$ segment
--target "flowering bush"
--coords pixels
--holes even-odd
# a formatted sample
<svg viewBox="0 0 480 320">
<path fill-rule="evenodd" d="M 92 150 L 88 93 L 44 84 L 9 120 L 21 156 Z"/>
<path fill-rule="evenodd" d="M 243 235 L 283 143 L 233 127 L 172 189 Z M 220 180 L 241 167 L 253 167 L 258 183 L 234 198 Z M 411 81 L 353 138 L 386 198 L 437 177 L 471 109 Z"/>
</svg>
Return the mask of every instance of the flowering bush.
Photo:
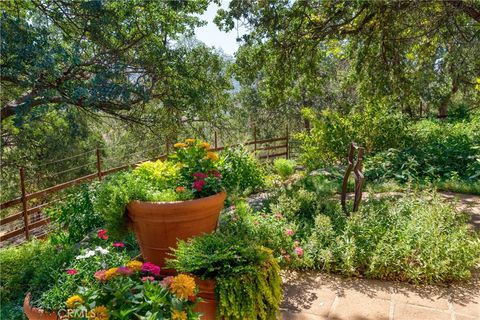
<svg viewBox="0 0 480 320">
<path fill-rule="evenodd" d="M 181 167 L 180 172 L 181 180 L 179 186 L 180 188 L 191 189 L 196 198 L 212 195 L 222 190 L 222 174 L 219 172 L 217 164 L 219 157 L 215 152 L 210 151 L 210 145 L 206 142 L 201 142 L 193 138 L 191 139 L 186 139 L 184 143 L 175 143 L 176 152 L 170 156 L 170 159 Z"/>
<path fill-rule="evenodd" d="M 67 309 L 65 313 L 72 319 L 99 319 L 103 320 L 112 319 L 168 319 L 175 320 L 198 319 L 200 315 L 191 310 L 198 301 L 196 284 L 192 277 L 184 274 L 160 279 L 160 267 L 148 262 L 143 263 L 136 260 L 132 260 L 121 266 L 98 270 L 93 275 L 97 281 L 88 287 L 79 286 L 77 292 L 66 300 Z"/>
</svg>

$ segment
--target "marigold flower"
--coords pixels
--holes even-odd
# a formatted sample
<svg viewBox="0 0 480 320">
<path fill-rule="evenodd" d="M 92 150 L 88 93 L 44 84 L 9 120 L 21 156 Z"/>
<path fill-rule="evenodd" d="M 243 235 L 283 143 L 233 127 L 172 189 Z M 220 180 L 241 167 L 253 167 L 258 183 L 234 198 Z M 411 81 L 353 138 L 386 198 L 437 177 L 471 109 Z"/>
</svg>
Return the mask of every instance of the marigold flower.
<svg viewBox="0 0 480 320">
<path fill-rule="evenodd" d="M 108 320 L 109 318 L 109 314 L 108 310 L 104 305 L 96 307 L 95 308 L 89 311 L 87 315 L 89 320 Z"/>
<path fill-rule="evenodd" d="M 183 274 L 179 274 L 181 275 L 176 276 L 172 279 L 172 283 L 170 284 L 170 288 L 173 293 L 180 298 L 187 300 L 189 296 L 194 295 L 194 292 L 196 285 L 193 277 Z"/>
<path fill-rule="evenodd" d="M 217 153 L 213 152 L 207 152 L 207 154 L 205 158 L 205 159 L 209 159 L 213 161 L 217 161 L 219 157 L 218 157 Z"/>
<path fill-rule="evenodd" d="M 105 280 L 109 280 L 114 277 L 118 275 L 118 268 L 114 267 L 116 268 L 111 268 L 106 271 L 105 274 Z"/>
<path fill-rule="evenodd" d="M 185 191 L 185 187 L 181 186 L 180 186 L 175 189 L 177 193 L 178 192 L 184 192 Z"/>
<path fill-rule="evenodd" d="M 175 143 L 174 146 L 174 148 L 184 148 L 188 146 L 184 143 L 178 142 L 180 143 Z"/>
<path fill-rule="evenodd" d="M 74 269 L 68 269 L 67 268 L 66 273 L 70 275 L 74 275 L 78 273 L 78 271 Z"/>
<path fill-rule="evenodd" d="M 187 313 L 185 311 L 173 310 L 171 315 L 171 319 L 174 320 L 187 320 Z"/>
<path fill-rule="evenodd" d="M 99 230 L 97 234 L 99 238 L 103 239 L 104 240 L 108 240 L 107 230 L 103 229 L 102 229 L 100 230 Z"/>
<path fill-rule="evenodd" d="M 104 281 L 106 280 L 105 276 L 106 272 L 106 270 L 98 270 L 100 271 L 96 271 L 94 275 L 95 278 L 100 281 Z"/>
<path fill-rule="evenodd" d="M 67 308 L 71 309 L 75 308 L 77 304 L 84 304 L 84 300 L 78 295 L 74 295 L 67 299 L 66 303 L 67 307 Z"/>
<path fill-rule="evenodd" d="M 142 267 L 141 271 L 150 273 L 155 276 L 158 276 L 160 273 L 160 267 L 150 262 L 145 262 Z"/>
<path fill-rule="evenodd" d="M 139 261 L 135 260 L 134 260 L 127 262 L 126 266 L 136 271 L 140 271 L 142 267 L 143 263 Z"/>
<path fill-rule="evenodd" d="M 195 138 L 188 138 L 184 140 L 186 141 L 185 142 L 188 144 L 193 144 L 195 142 Z"/>
<path fill-rule="evenodd" d="M 201 147 L 208 150 L 209 148 L 210 150 L 210 144 L 207 142 L 202 142 L 200 143 L 200 147 Z"/>
</svg>

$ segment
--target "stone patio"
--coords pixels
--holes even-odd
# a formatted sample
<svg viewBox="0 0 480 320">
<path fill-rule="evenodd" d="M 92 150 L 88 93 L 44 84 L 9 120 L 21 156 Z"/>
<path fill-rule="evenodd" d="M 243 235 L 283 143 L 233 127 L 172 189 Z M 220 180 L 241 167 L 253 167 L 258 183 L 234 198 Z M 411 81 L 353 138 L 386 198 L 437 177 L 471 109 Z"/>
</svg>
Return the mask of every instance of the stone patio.
<svg viewBox="0 0 480 320">
<path fill-rule="evenodd" d="M 346 278 L 313 272 L 293 272 L 289 271 L 284 273 L 284 300 L 282 304 L 282 319 L 289 320 L 318 320 L 322 319 L 341 320 L 452 320 L 480 320 L 480 275 L 476 275 L 469 283 L 464 283 L 441 286 L 416 286 L 403 283 L 384 281 Z"/>
</svg>

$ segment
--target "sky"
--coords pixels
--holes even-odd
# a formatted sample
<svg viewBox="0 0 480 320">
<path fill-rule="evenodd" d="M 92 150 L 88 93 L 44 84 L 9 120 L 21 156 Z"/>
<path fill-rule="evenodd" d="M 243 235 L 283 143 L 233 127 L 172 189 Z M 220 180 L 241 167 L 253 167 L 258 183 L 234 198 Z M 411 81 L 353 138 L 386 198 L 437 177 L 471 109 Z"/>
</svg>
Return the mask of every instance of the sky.
<svg viewBox="0 0 480 320">
<path fill-rule="evenodd" d="M 213 20 L 219 7 L 219 6 L 214 3 L 211 3 L 208 8 L 206 12 L 201 16 L 202 20 L 208 21 L 208 24 L 195 30 L 195 37 L 199 40 L 205 43 L 206 45 L 216 47 L 214 48 L 220 49 L 227 54 L 233 56 L 237 49 L 239 45 L 236 41 L 237 35 L 237 30 L 235 29 L 227 33 L 219 30 L 219 29 L 213 22 Z M 222 8 L 228 8 L 229 0 L 222 0 Z M 241 37 L 241 28 L 239 31 Z"/>
</svg>

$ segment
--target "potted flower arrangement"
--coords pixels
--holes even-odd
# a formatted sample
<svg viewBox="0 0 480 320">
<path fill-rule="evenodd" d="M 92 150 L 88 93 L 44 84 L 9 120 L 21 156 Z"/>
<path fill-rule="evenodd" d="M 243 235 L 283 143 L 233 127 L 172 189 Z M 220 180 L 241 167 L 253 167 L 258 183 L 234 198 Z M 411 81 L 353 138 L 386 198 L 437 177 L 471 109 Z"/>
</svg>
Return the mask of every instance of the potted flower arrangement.
<svg viewBox="0 0 480 320">
<path fill-rule="evenodd" d="M 180 274 L 174 277 L 161 277 L 160 272 L 160 267 L 150 262 L 131 260 L 123 242 L 109 242 L 106 230 L 99 230 L 97 237 L 85 248 L 80 250 L 79 254 L 62 270 L 58 270 L 58 274 L 54 283 L 46 284 L 46 290 L 36 296 L 28 293 L 24 301 L 24 312 L 29 320 L 85 319 L 143 319 L 152 317 L 166 319 L 199 319 L 199 314 L 192 310 L 198 301 L 197 295 L 198 291 L 194 278 L 188 275 Z"/>
<path fill-rule="evenodd" d="M 98 210 L 104 213 L 108 228 L 115 233 L 123 231 L 129 225 L 134 231 L 144 259 L 163 267 L 167 256 L 176 245 L 178 239 L 187 239 L 205 233 L 210 233 L 215 230 L 220 212 L 223 207 L 226 194 L 223 190 L 222 175 L 218 167 L 218 155 L 210 150 L 210 144 L 192 139 L 188 139 L 174 145 L 176 151 L 165 161 L 146 162 L 129 172 L 120 175 L 106 183 L 101 189 L 97 206 Z"/>
</svg>

